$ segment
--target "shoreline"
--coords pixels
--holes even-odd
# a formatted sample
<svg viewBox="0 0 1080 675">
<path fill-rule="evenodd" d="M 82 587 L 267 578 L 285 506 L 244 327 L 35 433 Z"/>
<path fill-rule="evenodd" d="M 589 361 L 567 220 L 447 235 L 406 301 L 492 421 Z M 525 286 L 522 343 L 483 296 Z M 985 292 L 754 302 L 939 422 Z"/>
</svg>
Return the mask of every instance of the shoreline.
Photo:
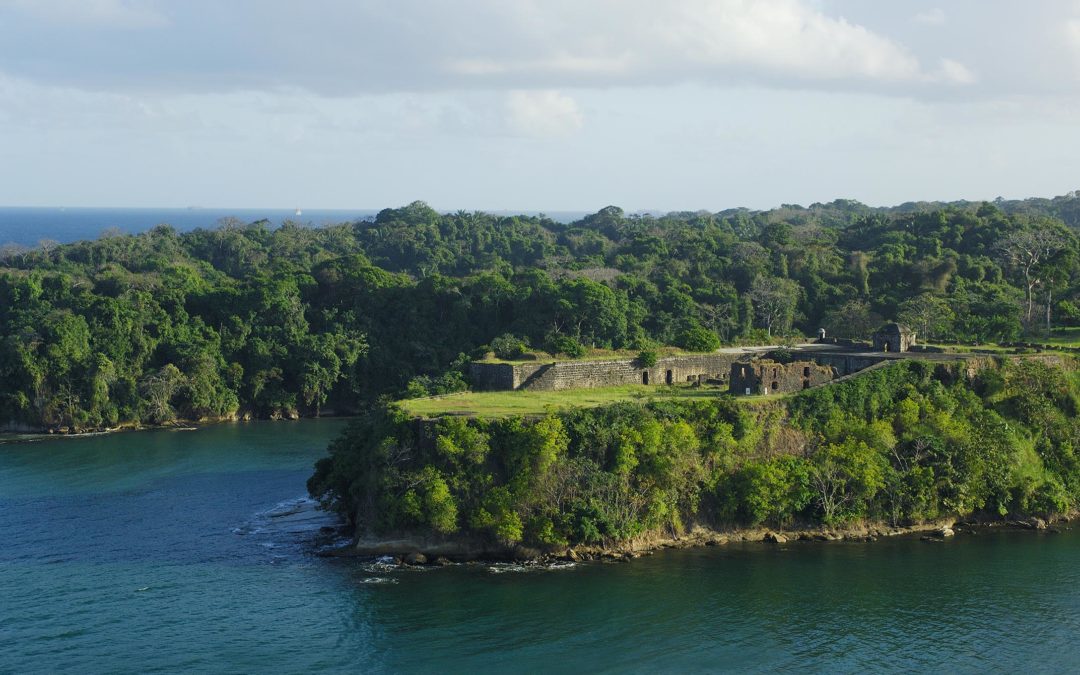
<svg viewBox="0 0 1080 675">
<path fill-rule="evenodd" d="M 564 564 L 568 562 L 626 562 L 652 555 L 661 550 L 725 546 L 730 544 L 751 543 L 787 544 L 792 543 L 875 542 L 882 538 L 909 537 L 932 543 L 945 541 L 958 535 L 975 535 L 981 532 L 1008 530 L 1061 533 L 1062 527 L 1080 517 L 1080 511 L 1048 517 L 1031 516 L 1024 518 L 988 520 L 976 518 L 948 518 L 907 526 L 891 526 L 880 523 L 866 523 L 837 528 L 816 527 L 788 529 L 766 528 L 736 528 L 724 531 L 698 525 L 681 536 L 646 535 L 615 546 L 582 545 L 548 550 L 533 549 L 519 545 L 502 546 L 474 538 L 442 538 L 419 535 L 390 536 L 383 538 L 355 538 L 348 545 L 318 553 L 320 557 L 347 558 L 371 558 L 392 557 L 395 564 L 402 566 L 439 566 L 463 563 L 498 563 L 513 562 L 541 565 Z"/>
<path fill-rule="evenodd" d="M 125 423 L 115 427 L 80 430 L 37 428 L 30 430 L 0 430 L 0 444 L 31 443 L 59 439 L 71 439 L 150 431 L 169 431 L 184 432 L 197 431 L 203 428 L 228 423 L 273 422 L 295 422 L 305 420 L 334 419 L 348 419 L 356 415 L 346 413 L 279 417 L 232 416 L 217 418 L 205 418 L 197 420 L 177 420 L 173 423 L 165 424 L 147 424 Z"/>
</svg>

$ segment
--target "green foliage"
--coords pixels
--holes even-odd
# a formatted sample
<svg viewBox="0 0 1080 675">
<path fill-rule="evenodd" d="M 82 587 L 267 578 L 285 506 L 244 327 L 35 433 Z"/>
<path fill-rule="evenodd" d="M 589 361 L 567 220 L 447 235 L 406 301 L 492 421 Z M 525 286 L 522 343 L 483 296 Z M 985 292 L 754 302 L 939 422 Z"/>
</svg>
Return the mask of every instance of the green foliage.
<svg viewBox="0 0 1080 675">
<path fill-rule="evenodd" d="M 657 343 L 710 351 L 718 342 L 773 342 L 776 335 L 813 334 L 823 325 L 832 333 L 864 338 L 879 318 L 904 320 L 926 338 L 945 341 L 1012 341 L 1080 321 L 1077 240 L 1055 217 L 1076 226 L 1079 200 L 1075 197 L 994 204 L 917 204 L 884 211 L 846 200 L 774 211 L 629 215 L 613 206 L 567 225 L 541 217 L 509 217 L 470 212 L 439 214 L 421 202 L 383 211 L 373 220 L 318 228 L 225 221 L 217 228 L 180 234 L 166 225 L 134 236 L 114 236 L 0 258 L 0 418 L 35 425 L 87 429 L 127 422 L 249 414 L 268 417 L 355 411 L 385 396 L 436 394 L 461 389 L 458 354 L 474 354 L 494 336 L 512 336 L 497 351 L 515 359 L 529 343 L 574 357 L 582 347 L 637 349 Z M 181 375 L 167 399 L 148 400 L 149 383 L 171 364 Z M 1024 261 L 1016 245 L 1045 240 L 1053 252 Z"/>
<path fill-rule="evenodd" d="M 811 466 L 802 458 L 791 456 L 779 456 L 763 461 L 749 461 L 722 486 L 734 501 L 735 510 L 740 512 L 747 523 L 753 525 L 767 523 L 780 527 L 788 524 L 807 507 L 813 497 L 810 486 Z"/>
<path fill-rule="evenodd" d="M 528 347 L 527 343 L 523 340 L 509 333 L 498 336 L 491 341 L 490 346 L 496 357 L 500 359 L 509 360 L 517 359 L 523 356 Z"/>
<path fill-rule="evenodd" d="M 671 398 L 571 409 L 535 418 L 441 418 L 430 432 L 417 436 L 417 424 L 392 409 L 366 417 L 331 447 L 331 457 L 319 464 L 310 484 L 313 493 L 376 533 L 407 529 L 446 533 L 461 530 L 509 545 L 521 543 L 544 548 L 623 541 L 646 532 L 680 533 L 697 523 L 781 527 L 819 524 L 833 526 L 862 520 L 907 523 L 946 516 L 1062 513 L 1073 509 L 1080 497 L 1080 460 L 1073 449 L 1080 432 L 1076 414 L 1080 382 L 1070 368 L 1031 360 L 985 366 L 972 389 L 954 365 L 899 362 L 846 381 L 764 405 L 744 405 L 731 398 Z"/>
<path fill-rule="evenodd" d="M 587 353 L 585 346 L 572 337 L 564 335 L 555 335 L 550 337 L 545 343 L 545 347 L 548 352 L 554 354 L 560 354 L 572 358 L 579 358 L 583 356 Z"/>
<path fill-rule="evenodd" d="M 639 366 L 643 368 L 650 368 L 655 367 L 658 361 L 658 354 L 656 350 L 652 349 L 643 349 L 637 354 L 636 361 Z"/>
<path fill-rule="evenodd" d="M 714 351 L 720 347 L 720 338 L 713 332 L 700 326 L 693 326 L 680 334 L 676 342 L 677 346 L 692 352 L 709 352 Z"/>
</svg>

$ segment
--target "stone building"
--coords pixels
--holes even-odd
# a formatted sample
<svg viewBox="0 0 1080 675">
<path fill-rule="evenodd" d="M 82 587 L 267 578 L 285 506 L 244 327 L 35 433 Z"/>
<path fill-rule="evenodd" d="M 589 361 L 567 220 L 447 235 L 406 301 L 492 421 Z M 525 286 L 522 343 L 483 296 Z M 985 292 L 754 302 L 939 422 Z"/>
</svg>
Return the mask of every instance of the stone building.
<svg viewBox="0 0 1080 675">
<path fill-rule="evenodd" d="M 872 337 L 874 350 L 881 352 L 905 352 L 915 345 L 916 333 L 897 323 L 890 323 L 881 327 Z"/>
<path fill-rule="evenodd" d="M 766 359 L 747 362 L 739 362 L 732 364 L 729 382 L 729 392 L 738 395 L 763 394 L 767 395 L 782 392 L 793 392 L 827 383 L 834 378 L 833 368 L 821 365 L 813 361 L 797 361 L 786 364 Z"/>
<path fill-rule="evenodd" d="M 476 390 L 518 390 L 551 391 L 641 384 L 648 385 L 668 385 L 713 382 L 726 383 L 731 366 L 742 355 L 731 353 L 710 353 L 706 354 L 662 357 L 652 366 L 647 367 L 630 358 L 589 361 L 564 361 L 525 363 L 493 363 L 475 362 L 469 365 L 469 379 Z"/>
</svg>

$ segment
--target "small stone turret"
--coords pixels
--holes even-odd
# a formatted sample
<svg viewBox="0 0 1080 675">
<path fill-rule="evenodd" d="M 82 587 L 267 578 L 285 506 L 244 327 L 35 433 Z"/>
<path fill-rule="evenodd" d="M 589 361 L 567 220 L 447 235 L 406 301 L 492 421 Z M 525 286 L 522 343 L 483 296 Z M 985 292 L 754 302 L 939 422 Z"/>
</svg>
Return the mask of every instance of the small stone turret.
<svg viewBox="0 0 1080 675">
<path fill-rule="evenodd" d="M 916 343 L 916 336 L 915 332 L 897 323 L 889 323 L 881 327 L 872 337 L 874 350 L 881 352 L 908 352 Z"/>
</svg>

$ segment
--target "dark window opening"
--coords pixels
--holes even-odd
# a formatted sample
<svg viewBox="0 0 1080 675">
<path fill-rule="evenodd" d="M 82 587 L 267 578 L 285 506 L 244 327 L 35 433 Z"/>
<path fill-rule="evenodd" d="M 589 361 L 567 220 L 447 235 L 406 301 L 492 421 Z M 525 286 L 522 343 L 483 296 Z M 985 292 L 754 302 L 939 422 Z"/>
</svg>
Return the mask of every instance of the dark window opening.
<svg viewBox="0 0 1080 675">
<path fill-rule="evenodd" d="M 670 385 L 673 384 L 673 372 L 672 370 L 668 370 L 667 369 L 665 378 L 666 384 Z"/>
<path fill-rule="evenodd" d="M 643 371 L 642 374 L 642 384 L 644 385 L 648 385 L 649 383 L 649 375 L 648 371 Z"/>
<path fill-rule="evenodd" d="M 807 367 L 804 367 L 803 372 L 804 377 L 808 377 L 810 376 L 811 370 L 809 366 L 805 366 Z"/>
<path fill-rule="evenodd" d="M 776 391 L 778 390 L 778 383 L 777 381 L 773 381 L 771 387 L 771 391 L 775 392 Z"/>
</svg>

